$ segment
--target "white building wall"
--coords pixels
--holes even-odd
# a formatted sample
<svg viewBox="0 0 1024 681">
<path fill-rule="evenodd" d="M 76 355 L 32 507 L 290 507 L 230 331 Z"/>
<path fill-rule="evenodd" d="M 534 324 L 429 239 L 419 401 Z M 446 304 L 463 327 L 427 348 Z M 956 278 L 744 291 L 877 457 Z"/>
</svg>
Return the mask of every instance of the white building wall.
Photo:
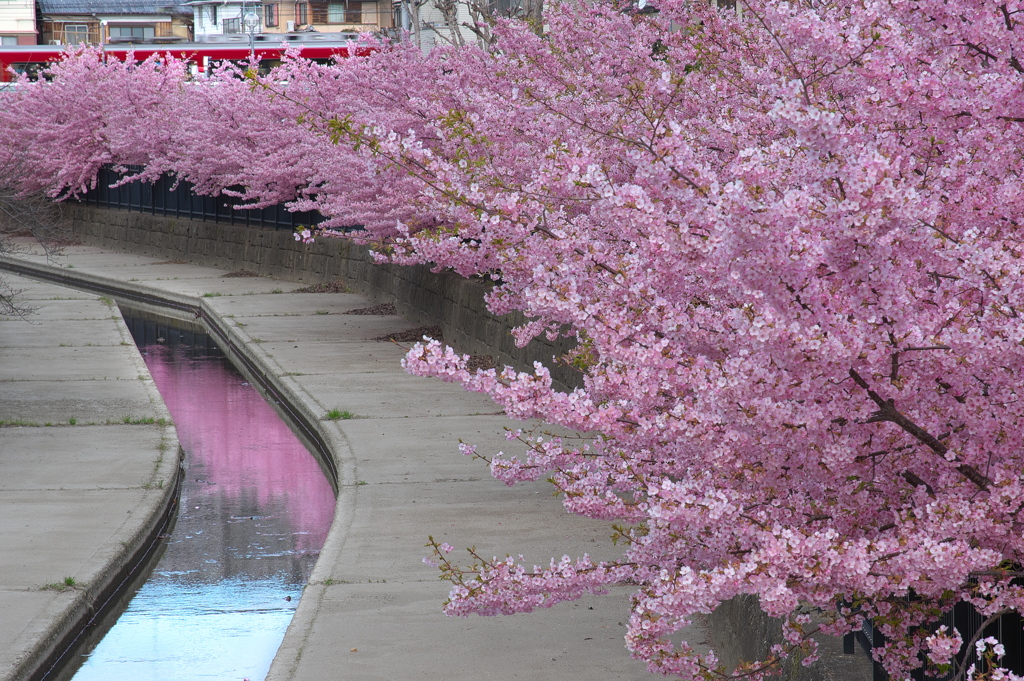
<svg viewBox="0 0 1024 681">
<path fill-rule="evenodd" d="M 476 38 L 472 31 L 462 26 L 463 23 L 471 23 L 471 17 L 464 3 L 458 3 L 457 23 L 459 35 L 453 36 L 452 31 L 445 20 L 444 14 L 439 10 L 428 0 L 419 9 L 419 45 L 424 52 L 428 52 L 435 46 L 440 46 L 452 44 L 460 39 L 468 43 L 474 42 Z M 406 30 L 410 31 L 410 39 L 416 40 L 415 32 L 411 22 L 411 18 L 407 3 L 403 3 L 402 19 Z"/>
<path fill-rule="evenodd" d="M 246 3 L 240 2 L 190 3 L 194 12 L 193 20 L 194 34 L 197 40 L 207 36 L 224 34 L 224 19 L 235 20 L 239 22 L 246 12 L 253 12 L 260 18 L 261 24 L 255 32 L 262 33 L 262 5 L 251 1 Z M 211 9 L 216 6 L 216 22 L 213 22 Z"/>
<path fill-rule="evenodd" d="M 36 31 L 36 17 L 34 0 L 0 0 L 0 35 L 29 34 L 34 35 Z"/>
</svg>

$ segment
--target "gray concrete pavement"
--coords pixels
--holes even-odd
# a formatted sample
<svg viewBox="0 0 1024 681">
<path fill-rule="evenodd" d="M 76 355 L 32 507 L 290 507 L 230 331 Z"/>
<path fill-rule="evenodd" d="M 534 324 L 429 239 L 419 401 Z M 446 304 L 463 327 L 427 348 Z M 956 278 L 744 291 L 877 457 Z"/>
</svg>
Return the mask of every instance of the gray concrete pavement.
<svg viewBox="0 0 1024 681">
<path fill-rule="evenodd" d="M 226 271 L 76 245 L 50 265 L 40 254 L 21 254 L 18 261 L 73 277 L 134 291 L 158 292 L 201 308 L 261 372 L 265 372 L 325 437 L 340 475 L 338 503 L 331 532 L 269 675 L 270 681 L 375 680 L 400 681 L 434 676 L 459 681 L 484 678 L 641 680 L 653 678 L 625 650 L 623 637 L 630 607 L 628 590 L 515 617 L 448 619 L 440 612 L 449 588 L 423 560 L 428 535 L 459 548 L 473 546 L 484 556 L 524 554 L 529 561 L 544 564 L 552 557 L 588 553 L 599 558 L 614 556 L 609 526 L 568 515 L 545 482 L 508 487 L 491 478 L 485 464 L 458 455 L 459 439 L 479 444 L 481 453 L 508 448 L 503 428 L 514 427 L 488 399 L 438 381 L 407 376 L 398 365 L 404 350 L 373 338 L 412 327 L 399 317 L 343 315 L 370 303 L 358 295 L 291 293 L 302 284 L 259 278 L 225 278 Z M 3 349 L 22 366 L 37 365 L 50 380 L 69 379 L 67 391 L 55 386 L 52 401 L 42 396 L 51 388 L 27 386 L 0 398 L 0 418 L 16 405 L 59 416 L 77 403 L 81 383 L 102 375 L 126 385 L 140 383 L 137 360 L 124 350 L 124 368 L 100 366 L 79 340 L 75 342 L 84 362 L 69 366 L 67 376 L 49 362 L 47 352 L 36 355 L 24 349 L 33 336 L 21 322 L 4 322 L 0 334 L 9 333 L 13 347 Z M 0 580 L 6 579 L 8 556 L 46 553 L 41 547 L 19 544 L 17 523 L 7 523 L 6 511 L 0 517 Z M 88 295 L 69 293 L 68 319 L 54 324 L 75 329 L 98 323 L 78 306 L 103 305 Z M 0 480 L 8 480 L 4 458 L 18 430 L 0 430 Z M 96 507 L 95 523 L 112 523 L 126 514 L 121 508 Z M 28 583 L 16 596 L 65 597 Z M 323 417 L 332 409 L 353 412 L 354 419 L 330 421 Z M 28 440 L 42 441 L 51 431 L 43 427 L 25 430 Z M 688 639 L 696 645 L 706 643 L 706 631 L 694 626 Z M 57 568 L 52 579 L 61 579 L 72 567 Z M 0 501 L 8 492 L 0 481 Z M 16 376 L 27 370 L 11 367 Z"/>
<path fill-rule="evenodd" d="M 169 502 L 178 462 L 178 443 L 168 413 L 113 302 L 74 290 L 15 277 L 6 277 L 15 288 L 24 289 L 18 300 L 38 310 L 26 320 L 0 316 L 0 604 L 0 680 L 25 678 L 67 638 L 133 554 L 145 544 L 148 534 Z"/>
</svg>

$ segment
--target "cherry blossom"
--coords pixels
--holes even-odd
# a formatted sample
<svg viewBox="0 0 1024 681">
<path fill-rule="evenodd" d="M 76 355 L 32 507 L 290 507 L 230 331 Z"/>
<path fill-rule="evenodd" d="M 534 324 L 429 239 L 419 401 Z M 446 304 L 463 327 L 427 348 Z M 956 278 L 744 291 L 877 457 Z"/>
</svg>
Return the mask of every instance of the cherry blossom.
<svg viewBox="0 0 1024 681">
<path fill-rule="evenodd" d="M 977 663 L 967 661 L 982 632 L 942 630 L 939 616 L 959 603 L 970 603 L 988 623 L 1024 607 L 1022 513 L 1024 506 L 1024 273 L 1022 156 L 1024 148 L 1024 3 L 971 0 L 747 2 L 737 12 L 679 0 L 660 0 L 654 13 L 620 2 L 566 2 L 547 8 L 543 36 L 517 22 L 498 22 L 491 48 L 440 48 L 426 56 L 401 44 L 328 66 L 292 59 L 263 79 L 227 66 L 196 82 L 175 62 L 103 63 L 88 51 L 54 68 L 54 80 L 20 88 L 0 102 L 5 152 L 29 156 L 37 169 L 24 183 L 60 198 L 89 187 L 101 163 L 140 166 L 146 179 L 168 172 L 205 192 L 323 212 L 327 229 L 360 223 L 382 261 L 426 264 L 491 281 L 486 301 L 493 314 L 521 313 L 515 341 L 568 336 L 576 348 L 558 361 L 578 371 L 575 387 L 558 386 L 547 367 L 469 370 L 469 358 L 435 341 L 413 346 L 405 369 L 487 394 L 514 419 L 543 421 L 579 435 L 548 436 L 528 428 L 511 432 L 506 453 L 462 447 L 506 483 L 550 478 L 569 512 L 610 521 L 622 554 L 613 560 L 566 556 L 540 563 L 471 553 L 466 565 L 432 539 L 433 560 L 453 586 L 446 610 L 451 615 L 521 613 L 627 583 L 635 590 L 625 645 L 654 672 L 686 679 L 727 677 L 719 659 L 677 640 L 693 618 L 740 594 L 756 595 L 766 613 L 785 619 L 785 640 L 744 670 L 752 679 L 771 674 L 788 654 L 814 660 L 816 630 L 839 636 L 872 621 L 887 638 L 876 659 L 898 680 L 924 665 L 981 679 L 1014 678 L 988 641 Z"/>
</svg>

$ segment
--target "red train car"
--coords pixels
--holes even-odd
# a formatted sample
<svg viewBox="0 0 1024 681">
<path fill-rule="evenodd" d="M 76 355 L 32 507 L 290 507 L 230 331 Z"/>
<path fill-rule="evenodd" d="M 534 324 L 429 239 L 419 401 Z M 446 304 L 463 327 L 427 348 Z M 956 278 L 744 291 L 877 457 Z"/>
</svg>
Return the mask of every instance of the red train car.
<svg viewBox="0 0 1024 681">
<path fill-rule="evenodd" d="M 195 74 L 205 72 L 213 62 L 226 61 L 247 62 L 253 53 L 260 61 L 263 68 L 271 67 L 280 62 L 287 48 L 301 45 L 302 58 L 326 61 L 356 55 L 367 55 L 373 48 L 355 45 L 342 34 L 309 34 L 308 38 L 300 34 L 257 35 L 251 49 L 248 36 L 241 34 L 241 40 L 229 42 L 201 42 L 161 44 L 148 43 L 128 44 L 109 44 L 102 46 L 104 53 L 112 57 L 123 60 L 131 53 L 136 61 L 142 61 L 153 55 L 167 55 L 187 61 Z M 49 64 L 61 60 L 71 48 L 67 46 L 8 46 L 0 47 L 0 83 L 9 83 L 22 73 L 34 77 Z"/>
</svg>

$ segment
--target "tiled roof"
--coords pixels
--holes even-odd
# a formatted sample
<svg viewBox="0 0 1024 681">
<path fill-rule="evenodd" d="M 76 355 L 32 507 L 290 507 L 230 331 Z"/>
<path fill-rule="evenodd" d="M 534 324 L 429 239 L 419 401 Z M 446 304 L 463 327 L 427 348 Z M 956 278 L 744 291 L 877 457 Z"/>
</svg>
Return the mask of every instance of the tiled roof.
<svg viewBox="0 0 1024 681">
<path fill-rule="evenodd" d="M 39 9 L 45 14 L 192 14 L 191 8 L 185 6 L 174 0 L 38 0 Z"/>
</svg>

